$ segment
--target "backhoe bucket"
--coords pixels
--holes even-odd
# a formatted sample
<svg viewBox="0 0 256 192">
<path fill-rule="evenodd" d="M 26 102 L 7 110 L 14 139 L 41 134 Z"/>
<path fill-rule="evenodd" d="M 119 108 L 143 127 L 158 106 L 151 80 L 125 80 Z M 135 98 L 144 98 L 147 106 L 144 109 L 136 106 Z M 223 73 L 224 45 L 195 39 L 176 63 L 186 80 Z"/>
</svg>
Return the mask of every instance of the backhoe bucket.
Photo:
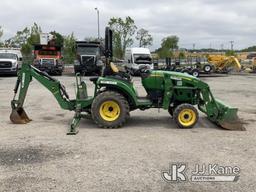
<svg viewBox="0 0 256 192">
<path fill-rule="evenodd" d="M 12 109 L 11 115 L 10 116 L 10 120 L 15 124 L 25 124 L 31 121 L 32 121 L 27 115 L 24 109 L 22 108 L 18 108 L 16 109 Z"/>
<path fill-rule="evenodd" d="M 218 125 L 225 129 L 232 130 L 237 130 L 244 131 L 245 129 L 246 128 L 242 125 L 244 124 L 241 119 L 237 116 L 238 109 L 236 108 L 231 107 L 225 104 L 219 100 L 215 100 L 215 101 L 217 104 L 219 113 L 218 117 L 215 121 Z"/>
</svg>

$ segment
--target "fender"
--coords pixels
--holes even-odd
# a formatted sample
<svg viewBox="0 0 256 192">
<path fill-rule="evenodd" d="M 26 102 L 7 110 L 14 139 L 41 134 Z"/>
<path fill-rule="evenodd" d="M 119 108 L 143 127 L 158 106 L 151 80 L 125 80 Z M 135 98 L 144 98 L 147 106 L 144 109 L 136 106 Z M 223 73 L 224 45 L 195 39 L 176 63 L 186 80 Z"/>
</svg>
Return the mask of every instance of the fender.
<svg viewBox="0 0 256 192">
<path fill-rule="evenodd" d="M 99 77 L 96 84 L 97 84 L 97 88 L 99 89 L 103 87 L 107 87 L 108 88 L 117 90 L 125 96 L 129 102 L 131 104 L 136 107 L 138 105 L 137 98 L 137 93 L 133 86 L 133 83 L 125 80 L 118 79 L 114 77 Z"/>
</svg>

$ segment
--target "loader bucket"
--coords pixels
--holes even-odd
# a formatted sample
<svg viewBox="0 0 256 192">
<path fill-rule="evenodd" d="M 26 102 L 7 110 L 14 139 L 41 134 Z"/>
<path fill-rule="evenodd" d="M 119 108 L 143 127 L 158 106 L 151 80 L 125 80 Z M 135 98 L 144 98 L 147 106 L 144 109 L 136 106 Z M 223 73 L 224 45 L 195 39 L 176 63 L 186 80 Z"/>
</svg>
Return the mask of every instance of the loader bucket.
<svg viewBox="0 0 256 192">
<path fill-rule="evenodd" d="M 12 109 L 11 115 L 10 116 L 10 120 L 15 124 L 25 124 L 31 121 L 32 121 L 27 115 L 24 109 L 22 108 L 18 108 L 16 109 Z"/>
<path fill-rule="evenodd" d="M 218 107 L 219 114 L 216 120 L 215 121 L 218 125 L 225 129 L 232 130 L 237 130 L 244 131 L 245 129 L 246 128 L 242 125 L 244 124 L 241 119 L 237 116 L 238 109 L 236 108 L 231 107 L 225 104 L 221 101 L 219 100 L 215 100 L 216 103 Z"/>
</svg>

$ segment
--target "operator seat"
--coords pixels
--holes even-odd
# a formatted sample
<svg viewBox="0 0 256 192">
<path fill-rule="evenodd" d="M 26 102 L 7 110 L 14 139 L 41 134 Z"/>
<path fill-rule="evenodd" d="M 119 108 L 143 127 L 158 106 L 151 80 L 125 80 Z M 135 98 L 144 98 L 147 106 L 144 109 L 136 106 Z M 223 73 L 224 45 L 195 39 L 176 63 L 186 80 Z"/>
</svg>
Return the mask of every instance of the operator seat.
<svg viewBox="0 0 256 192">
<path fill-rule="evenodd" d="M 110 65 L 110 67 L 108 66 L 104 68 L 103 76 L 105 77 L 106 76 L 114 76 L 119 73 L 119 71 L 117 67 L 111 62 Z M 89 80 L 93 82 L 94 83 L 98 80 L 99 76 L 97 76 L 89 78 Z"/>
<path fill-rule="evenodd" d="M 130 75 L 129 75 L 126 73 L 119 70 L 114 63 L 110 62 L 110 65 L 107 65 L 104 70 L 103 73 L 104 78 L 106 76 L 107 76 L 120 80 L 128 82 L 131 82 L 131 78 Z"/>
<path fill-rule="evenodd" d="M 119 72 L 119 70 L 114 63 L 110 62 L 110 63 L 109 67 L 108 64 L 104 69 L 103 77 L 104 76 L 110 76 L 117 75 Z"/>
</svg>

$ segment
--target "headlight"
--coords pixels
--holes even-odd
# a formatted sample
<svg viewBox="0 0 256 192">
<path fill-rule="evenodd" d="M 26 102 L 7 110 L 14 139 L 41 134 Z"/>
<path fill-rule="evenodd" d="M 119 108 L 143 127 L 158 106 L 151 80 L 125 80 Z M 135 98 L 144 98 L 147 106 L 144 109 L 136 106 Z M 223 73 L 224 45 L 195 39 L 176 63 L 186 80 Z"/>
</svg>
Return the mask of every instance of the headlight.
<svg viewBox="0 0 256 192">
<path fill-rule="evenodd" d="M 60 60 L 56 60 L 56 64 L 59 66 L 63 66 L 63 61 Z"/>
<path fill-rule="evenodd" d="M 74 65 L 80 65 L 80 62 L 77 60 L 75 60 L 74 63 Z"/>
<path fill-rule="evenodd" d="M 132 66 L 132 68 L 137 69 L 141 68 L 140 67 L 139 65 L 135 64 Z"/>
<path fill-rule="evenodd" d="M 34 60 L 33 63 L 33 65 L 39 65 L 40 63 L 40 61 L 38 60 Z"/>
<path fill-rule="evenodd" d="M 98 60 L 96 64 L 98 67 L 103 67 L 104 65 L 104 63 L 100 60 Z"/>
<path fill-rule="evenodd" d="M 17 65 L 17 61 L 15 61 L 12 63 L 12 67 L 15 68 Z"/>
</svg>

